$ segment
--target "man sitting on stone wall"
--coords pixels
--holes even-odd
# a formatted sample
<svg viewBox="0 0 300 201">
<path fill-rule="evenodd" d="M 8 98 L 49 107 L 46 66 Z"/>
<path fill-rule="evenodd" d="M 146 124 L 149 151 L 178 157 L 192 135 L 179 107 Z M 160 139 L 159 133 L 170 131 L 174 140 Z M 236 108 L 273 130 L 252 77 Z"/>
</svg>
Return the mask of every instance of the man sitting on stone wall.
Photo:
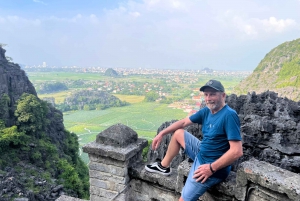
<svg viewBox="0 0 300 201">
<path fill-rule="evenodd" d="M 236 160 L 243 155 L 242 145 L 240 131 L 240 122 L 237 113 L 227 105 L 225 103 L 226 94 L 223 86 L 218 80 L 210 80 L 199 90 L 204 92 L 206 107 L 201 109 L 196 113 L 189 117 L 187 117 L 172 124 L 168 127 L 160 132 L 153 140 L 152 149 L 156 150 L 161 142 L 164 135 L 174 132 L 165 156 L 160 163 L 155 163 L 145 166 L 146 171 L 168 175 L 171 173 L 170 164 L 173 158 L 178 154 L 181 146 L 185 150 L 185 154 L 194 161 L 181 194 L 180 201 L 196 201 L 202 195 L 212 186 L 222 181 L 228 176 L 231 169 L 231 164 Z M 203 140 L 201 141 L 183 129 L 193 123 L 197 123 L 202 125 Z"/>
</svg>

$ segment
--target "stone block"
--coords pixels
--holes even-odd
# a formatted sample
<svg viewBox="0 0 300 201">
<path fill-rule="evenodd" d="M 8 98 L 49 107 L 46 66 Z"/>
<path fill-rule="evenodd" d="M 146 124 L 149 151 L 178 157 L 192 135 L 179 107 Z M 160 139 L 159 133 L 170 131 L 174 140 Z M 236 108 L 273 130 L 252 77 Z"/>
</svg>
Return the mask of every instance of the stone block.
<svg viewBox="0 0 300 201">
<path fill-rule="evenodd" d="M 114 182 L 105 181 L 97 179 L 90 178 L 90 185 L 93 186 L 100 188 L 101 188 L 112 191 L 120 192 L 124 190 L 126 186 L 126 185 L 114 183 Z"/>
<path fill-rule="evenodd" d="M 117 176 L 124 177 L 128 174 L 128 169 L 126 168 L 117 167 L 112 165 L 108 165 L 101 163 L 90 162 L 89 165 L 90 172 L 91 170 L 95 170 L 97 171 L 109 173 Z"/>
<path fill-rule="evenodd" d="M 251 160 L 241 163 L 240 168 L 237 173 L 237 185 L 245 186 L 248 183 L 252 183 L 270 190 L 277 192 L 281 194 L 286 194 L 289 199 L 294 200 L 300 200 L 300 175 L 280 168 L 263 161 L 259 161 L 255 159 L 249 159 Z"/>
<path fill-rule="evenodd" d="M 133 179 L 130 183 L 131 187 L 130 201 L 135 201 L 142 200 L 144 199 L 138 198 L 138 196 L 143 195 L 142 197 L 147 198 L 143 200 L 150 200 L 169 201 L 176 201 L 180 198 L 180 194 L 176 192 L 173 190 L 169 190 L 158 185 L 140 180 Z"/>
<path fill-rule="evenodd" d="M 281 194 L 268 189 L 261 186 L 259 186 L 255 184 L 250 184 L 247 192 L 247 201 L 291 201 L 285 194 Z"/>
<path fill-rule="evenodd" d="M 92 170 L 89 171 L 90 178 L 97 179 L 105 181 L 109 181 L 121 184 L 126 184 L 128 183 L 130 179 L 128 175 L 127 175 L 124 177 L 120 177 L 116 175 L 108 173 Z"/>
<path fill-rule="evenodd" d="M 166 176 L 149 172 L 147 172 L 144 168 L 145 164 L 138 164 L 138 166 L 135 166 L 131 168 L 129 168 L 129 174 L 131 178 L 134 178 L 143 180 L 151 183 L 156 184 L 165 188 L 167 189 L 165 190 L 171 190 L 175 191 L 176 182 L 177 178 L 177 171 L 176 169 L 172 169 L 171 168 L 172 172 L 170 175 Z"/>
<path fill-rule="evenodd" d="M 127 167 L 129 162 L 128 160 L 126 161 L 122 161 L 113 159 L 109 157 L 101 156 L 93 154 L 89 154 L 89 158 L 91 162 L 102 163 L 109 165 L 111 165 L 119 167 Z"/>
<path fill-rule="evenodd" d="M 91 186 L 90 189 L 90 194 L 92 198 L 92 195 L 95 196 L 101 197 L 109 199 L 111 199 L 118 195 L 118 192 L 104 189 L 96 187 L 97 186 Z"/>
<path fill-rule="evenodd" d="M 96 142 L 100 144 L 110 145 L 116 147 L 127 147 L 128 145 L 129 144 L 134 143 L 137 141 L 138 137 L 137 133 L 129 127 L 119 123 L 112 126 L 103 131 L 96 136 Z"/>
<path fill-rule="evenodd" d="M 107 198 L 94 195 L 91 195 L 90 197 L 90 201 L 110 201 L 112 200 Z"/>
<path fill-rule="evenodd" d="M 121 161 L 125 161 L 131 158 L 141 151 L 144 148 L 148 145 L 148 141 L 145 139 L 140 139 L 140 138 L 134 143 L 129 144 L 125 147 L 115 147 L 111 145 L 100 144 L 96 142 L 91 142 L 84 145 L 82 149 L 85 153 L 102 156 L 105 157 L 109 157 L 113 159 Z"/>
</svg>

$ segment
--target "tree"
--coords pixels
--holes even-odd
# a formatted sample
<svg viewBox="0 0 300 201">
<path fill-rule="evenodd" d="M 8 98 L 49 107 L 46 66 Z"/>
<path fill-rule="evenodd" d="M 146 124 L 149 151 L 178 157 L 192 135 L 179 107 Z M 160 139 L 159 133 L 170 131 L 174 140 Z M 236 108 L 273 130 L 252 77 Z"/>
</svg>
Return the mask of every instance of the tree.
<svg viewBox="0 0 300 201">
<path fill-rule="evenodd" d="M 38 131 L 42 131 L 45 126 L 47 125 L 48 121 L 46 116 L 48 111 L 47 103 L 44 101 L 40 100 L 35 96 L 31 94 L 24 93 L 17 102 L 17 107 L 15 111 L 15 115 L 17 119 L 17 124 L 21 131 L 23 131 L 30 135 L 31 133 L 37 135 Z"/>
<path fill-rule="evenodd" d="M 144 101 L 149 102 L 153 102 L 158 99 L 159 96 L 158 93 L 155 92 L 155 91 L 152 91 L 148 92 L 145 96 L 145 97 Z"/>
</svg>

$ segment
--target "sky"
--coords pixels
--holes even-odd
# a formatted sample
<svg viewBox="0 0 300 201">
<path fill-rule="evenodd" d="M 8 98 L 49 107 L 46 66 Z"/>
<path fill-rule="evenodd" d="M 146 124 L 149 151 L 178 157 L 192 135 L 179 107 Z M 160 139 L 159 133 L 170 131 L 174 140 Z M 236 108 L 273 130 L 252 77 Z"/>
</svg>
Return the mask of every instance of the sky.
<svg viewBox="0 0 300 201">
<path fill-rule="evenodd" d="M 222 0 L 91 0 L 0 0 L 0 43 L 5 44 L 6 56 L 13 58 L 13 62 L 23 65 L 41 65 L 44 61 L 49 66 L 68 66 L 89 67 L 120 68 L 149 68 L 172 69 L 199 69 L 208 68 L 219 70 L 250 71 L 254 70 L 267 53 L 280 44 L 300 38 L 300 0 Z"/>
</svg>

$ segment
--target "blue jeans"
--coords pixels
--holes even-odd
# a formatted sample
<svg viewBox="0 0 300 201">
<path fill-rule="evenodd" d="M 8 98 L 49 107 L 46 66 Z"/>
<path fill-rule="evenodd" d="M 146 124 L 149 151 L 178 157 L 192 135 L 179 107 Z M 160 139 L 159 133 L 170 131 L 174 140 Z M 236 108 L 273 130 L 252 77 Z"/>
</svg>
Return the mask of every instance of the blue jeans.
<svg viewBox="0 0 300 201">
<path fill-rule="evenodd" d="M 184 200 L 185 201 L 196 201 L 202 195 L 211 187 L 216 184 L 220 183 L 223 180 L 218 178 L 213 177 L 209 177 L 202 185 L 201 181 L 197 182 L 193 177 L 194 171 L 201 165 L 196 156 L 200 150 L 201 142 L 200 140 L 188 132 L 186 131 L 184 132 L 185 148 L 185 154 L 189 156 L 194 161 L 192 165 L 187 179 L 184 187 L 182 190 L 181 195 Z"/>
</svg>

